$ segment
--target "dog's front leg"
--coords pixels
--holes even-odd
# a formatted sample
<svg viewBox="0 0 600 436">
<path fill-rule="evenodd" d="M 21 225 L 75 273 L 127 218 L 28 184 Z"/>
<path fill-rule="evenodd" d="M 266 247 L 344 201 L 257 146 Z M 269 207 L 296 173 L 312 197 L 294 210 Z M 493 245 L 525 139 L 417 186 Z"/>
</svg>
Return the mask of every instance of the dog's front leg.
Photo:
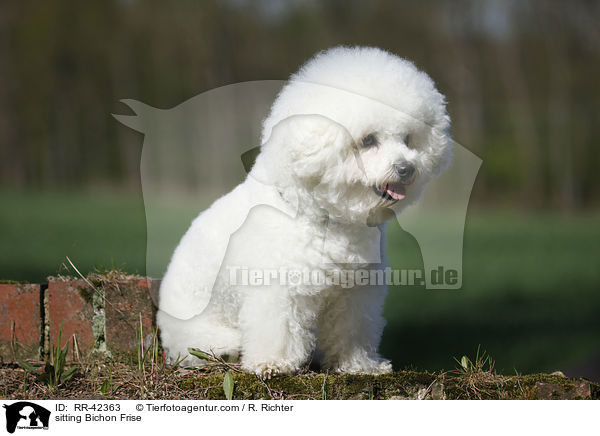
<svg viewBox="0 0 600 436">
<path fill-rule="evenodd" d="M 292 374 L 298 371 L 310 358 L 314 349 L 316 340 L 313 332 L 318 307 L 310 300 L 315 297 L 290 296 L 286 288 L 278 287 L 255 287 L 250 290 L 245 291 L 240 314 L 240 326 L 242 333 L 242 366 L 244 370 L 255 374 L 262 378 L 269 378 L 278 374 Z"/>
<path fill-rule="evenodd" d="M 390 372 L 392 368 L 391 363 L 380 356 L 377 352 L 385 323 L 382 313 L 384 299 L 387 292 L 386 288 L 382 287 L 355 288 L 334 291 L 335 298 L 331 299 L 325 311 L 320 315 L 318 323 L 318 347 L 323 353 L 323 366 L 342 373 L 359 373 L 378 374 Z"/>
</svg>

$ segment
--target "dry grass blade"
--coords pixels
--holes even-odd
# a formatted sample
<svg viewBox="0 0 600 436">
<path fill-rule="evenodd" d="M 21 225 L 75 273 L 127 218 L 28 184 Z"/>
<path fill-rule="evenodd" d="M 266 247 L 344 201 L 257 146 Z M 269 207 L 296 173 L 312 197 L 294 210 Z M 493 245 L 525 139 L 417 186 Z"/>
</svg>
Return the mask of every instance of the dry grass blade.
<svg viewBox="0 0 600 436">
<path fill-rule="evenodd" d="M 237 363 L 228 362 L 222 357 L 215 354 L 212 350 L 208 352 L 195 348 L 188 348 L 188 352 L 193 356 L 197 357 L 202 360 L 206 361 L 206 366 L 212 369 L 216 368 L 227 369 L 233 371 L 237 373 L 242 373 L 241 364 Z"/>
</svg>

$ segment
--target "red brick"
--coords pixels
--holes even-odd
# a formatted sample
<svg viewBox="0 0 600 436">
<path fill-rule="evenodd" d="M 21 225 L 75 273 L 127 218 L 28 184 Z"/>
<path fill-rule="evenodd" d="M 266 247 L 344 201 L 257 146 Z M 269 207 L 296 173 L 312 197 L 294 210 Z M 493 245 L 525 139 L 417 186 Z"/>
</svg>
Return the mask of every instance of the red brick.
<svg viewBox="0 0 600 436">
<path fill-rule="evenodd" d="M 14 361 L 15 359 L 38 358 L 40 345 L 41 331 L 40 306 L 40 286 L 35 284 L 0 284 L 0 361 Z"/>
<path fill-rule="evenodd" d="M 95 341 L 92 328 L 94 313 L 92 302 L 93 291 L 83 280 L 68 282 L 50 282 L 47 291 L 48 307 L 46 316 L 49 322 L 50 344 L 55 345 L 62 324 L 62 334 L 61 347 L 69 341 L 71 351 L 73 344 L 72 339 L 75 334 L 79 348 L 83 351 L 91 349 L 94 345 Z"/>
<path fill-rule="evenodd" d="M 136 350 L 139 341 L 140 315 L 142 322 L 142 329 L 145 345 L 151 340 L 154 323 L 155 310 L 152 296 L 156 288 L 154 281 L 147 279 L 142 280 L 120 281 L 111 282 L 105 286 L 106 343 L 109 351 L 116 352 L 128 352 Z"/>
</svg>

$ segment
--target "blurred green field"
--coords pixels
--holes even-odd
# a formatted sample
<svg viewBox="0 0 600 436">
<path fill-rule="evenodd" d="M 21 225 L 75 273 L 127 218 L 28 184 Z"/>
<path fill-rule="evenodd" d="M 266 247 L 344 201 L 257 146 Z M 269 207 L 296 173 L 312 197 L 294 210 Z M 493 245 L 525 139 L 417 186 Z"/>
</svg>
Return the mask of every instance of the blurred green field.
<svg viewBox="0 0 600 436">
<path fill-rule="evenodd" d="M 571 368 L 600 353 L 600 223 L 598 214 L 573 217 L 542 214 L 522 215 L 500 212 L 471 211 L 468 215 L 465 231 L 463 265 L 463 288 L 457 291 L 435 291 L 419 289 L 391 288 L 385 310 L 388 321 L 382 345 L 383 354 L 393 357 L 394 365 L 400 367 L 413 365 L 428 369 L 452 369 L 454 362 L 452 356 L 459 358 L 463 354 L 474 355 L 479 343 L 495 360 L 497 369 L 505 373 L 558 370 Z M 407 234 L 392 226 L 389 236 L 390 263 L 403 264 L 402 248 L 414 246 Z"/>
<path fill-rule="evenodd" d="M 382 344 L 382 353 L 392 359 L 396 368 L 413 367 L 421 369 L 452 369 L 455 365 L 453 358 L 466 354 L 473 355 L 479 343 L 495 360 L 497 369 L 503 373 L 545 371 L 568 368 L 600 353 L 600 214 L 591 214 L 568 217 L 549 214 L 524 214 L 471 210 L 468 215 L 464 243 L 463 289 L 455 291 L 431 291 L 416 287 L 391 288 L 386 303 L 385 313 L 388 321 Z M 44 282 L 48 275 L 56 274 L 68 255 L 83 273 L 96 269 L 120 268 L 129 272 L 145 273 L 146 225 L 142 197 L 123 194 L 68 192 L 47 193 L 0 191 L 0 203 L 4 206 L 0 218 L 0 279 Z M 420 256 L 415 240 L 396 225 L 391 225 L 388 243 L 390 260 L 393 266 L 420 266 Z M 174 225 L 184 229 L 200 206 L 189 206 L 168 213 Z"/>
</svg>

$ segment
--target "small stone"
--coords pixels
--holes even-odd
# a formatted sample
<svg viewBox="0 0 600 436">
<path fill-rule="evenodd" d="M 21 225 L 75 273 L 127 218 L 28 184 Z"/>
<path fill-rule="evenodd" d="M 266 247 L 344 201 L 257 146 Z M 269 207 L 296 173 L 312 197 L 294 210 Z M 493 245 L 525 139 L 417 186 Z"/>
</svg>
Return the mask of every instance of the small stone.
<svg viewBox="0 0 600 436">
<path fill-rule="evenodd" d="M 431 398 L 434 400 L 445 400 L 446 396 L 444 390 L 444 386 L 443 382 L 437 382 L 432 385 L 431 390 Z"/>
</svg>

